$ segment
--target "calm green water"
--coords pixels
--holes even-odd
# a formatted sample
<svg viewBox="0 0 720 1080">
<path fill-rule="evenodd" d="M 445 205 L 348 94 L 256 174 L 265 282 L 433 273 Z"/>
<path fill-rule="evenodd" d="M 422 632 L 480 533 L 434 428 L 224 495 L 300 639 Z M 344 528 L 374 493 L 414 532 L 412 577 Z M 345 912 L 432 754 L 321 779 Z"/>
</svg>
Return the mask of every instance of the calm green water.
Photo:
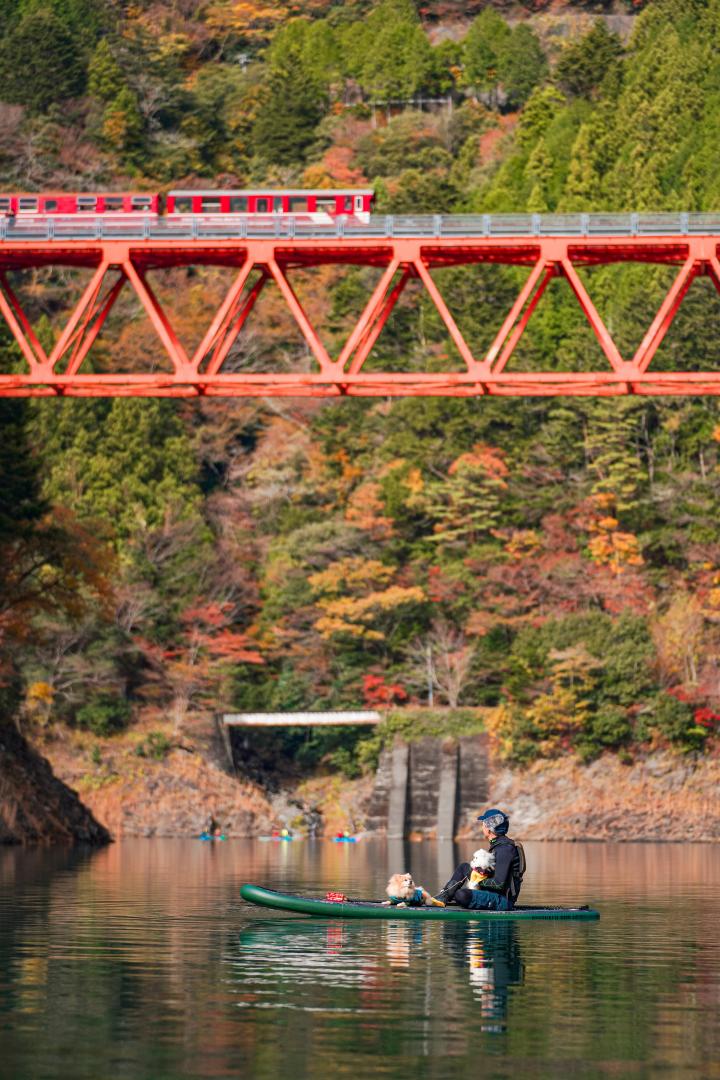
<svg viewBox="0 0 720 1080">
<path fill-rule="evenodd" d="M 527 923 L 484 926 L 319 921 L 255 910 L 237 900 L 243 880 L 322 894 L 329 885 L 353 894 L 379 894 L 389 871 L 409 867 L 419 881 L 432 888 L 447 875 L 458 851 L 429 844 L 391 846 L 376 841 L 344 846 L 321 841 L 285 844 L 233 841 L 213 845 L 189 840 L 135 840 L 94 853 L 0 851 L 0 1077 L 134 1080 L 197 1077 L 283 1078 L 348 1077 L 720 1077 L 720 852 L 712 845 L 526 844 L 530 870 L 523 899 L 532 903 L 590 902 L 602 911 L 599 924 Z"/>
</svg>

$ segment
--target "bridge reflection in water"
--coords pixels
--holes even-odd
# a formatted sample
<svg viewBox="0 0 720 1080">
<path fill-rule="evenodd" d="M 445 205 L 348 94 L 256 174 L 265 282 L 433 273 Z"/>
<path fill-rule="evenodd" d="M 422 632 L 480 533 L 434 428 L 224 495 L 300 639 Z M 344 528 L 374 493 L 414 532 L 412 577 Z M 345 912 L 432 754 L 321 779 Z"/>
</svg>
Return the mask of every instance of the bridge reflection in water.
<svg viewBox="0 0 720 1080">
<path fill-rule="evenodd" d="M 0 373 L 0 396 L 399 396 L 720 394 L 720 371 L 665 371 L 652 366 L 655 356 L 694 280 L 706 277 L 720 291 L 720 214 L 579 215 L 480 215 L 349 218 L 322 224 L 298 221 L 290 217 L 224 218 L 214 215 L 147 219 L 131 222 L 69 218 L 4 220 L 0 229 L 0 311 L 20 351 L 24 370 Z M 518 371 L 509 364 L 536 309 L 552 281 L 564 282 L 584 315 L 599 352 L 597 370 Z M 673 280 L 633 355 L 624 355 L 590 295 L 584 272 L 593 267 L 635 263 L 674 266 Z M 379 371 L 366 362 L 409 283 L 415 282 L 435 309 L 458 358 L 455 369 L 438 371 L 437 357 L 427 355 L 425 370 Z M 507 311 L 499 311 L 489 346 L 475 347 L 450 310 L 452 305 L 436 280 L 438 271 L 459 266 L 520 268 L 527 275 Z M 227 361 L 263 291 L 272 285 L 305 341 L 312 363 L 294 371 L 252 371 Z M 371 267 L 376 280 L 361 312 L 341 346 L 331 352 L 309 314 L 311 304 L 298 295 L 300 278 L 308 270 L 327 267 Z M 233 278 L 195 349 L 186 348 L 147 275 L 192 266 L 228 268 Z M 87 364 L 91 350 L 123 290 L 134 293 L 157 336 L 157 355 L 148 359 L 148 370 L 94 372 Z M 83 292 L 51 347 L 46 350 L 33 328 L 20 288 L 10 274 L 49 267 L 69 267 L 84 271 L 87 279 Z"/>
</svg>

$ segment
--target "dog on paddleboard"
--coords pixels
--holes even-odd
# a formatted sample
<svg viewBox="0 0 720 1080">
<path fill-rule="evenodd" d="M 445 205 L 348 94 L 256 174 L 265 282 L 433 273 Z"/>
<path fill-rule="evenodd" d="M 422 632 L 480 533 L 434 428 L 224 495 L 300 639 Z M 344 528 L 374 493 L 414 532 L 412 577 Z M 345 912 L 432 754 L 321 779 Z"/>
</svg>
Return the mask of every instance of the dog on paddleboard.
<svg viewBox="0 0 720 1080">
<path fill-rule="evenodd" d="M 410 907 L 415 907 L 427 905 L 445 907 L 444 903 L 435 899 L 421 886 L 415 885 L 411 873 L 396 873 L 390 877 L 386 888 L 387 900 L 383 902 L 383 906 L 394 906 L 399 908 Z"/>
<path fill-rule="evenodd" d="M 468 881 L 471 888 L 482 888 L 485 879 L 492 876 L 495 866 L 495 855 L 484 849 L 480 849 L 474 852 L 470 863 L 471 871 Z"/>
</svg>

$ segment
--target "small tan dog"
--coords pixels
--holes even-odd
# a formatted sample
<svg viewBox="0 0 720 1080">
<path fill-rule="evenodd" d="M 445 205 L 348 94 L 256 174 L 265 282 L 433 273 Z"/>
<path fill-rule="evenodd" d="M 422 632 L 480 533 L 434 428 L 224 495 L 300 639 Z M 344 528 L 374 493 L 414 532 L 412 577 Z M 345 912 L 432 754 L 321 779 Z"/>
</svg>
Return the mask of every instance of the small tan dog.
<svg viewBox="0 0 720 1080">
<path fill-rule="evenodd" d="M 410 873 L 399 873 L 391 876 L 386 889 L 386 893 L 389 899 L 383 902 L 383 906 L 392 906 L 401 907 L 430 905 L 444 907 L 444 903 L 435 899 L 422 887 L 415 884 Z"/>
</svg>

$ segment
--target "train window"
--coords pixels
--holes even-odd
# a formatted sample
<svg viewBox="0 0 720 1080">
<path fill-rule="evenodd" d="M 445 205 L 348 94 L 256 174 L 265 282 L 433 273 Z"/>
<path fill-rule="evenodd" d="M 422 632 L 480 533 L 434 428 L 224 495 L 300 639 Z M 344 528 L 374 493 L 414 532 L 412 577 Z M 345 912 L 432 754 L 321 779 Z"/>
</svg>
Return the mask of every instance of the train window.
<svg viewBox="0 0 720 1080">
<path fill-rule="evenodd" d="M 105 210 L 109 212 L 116 212 L 121 211 L 124 209 L 122 196 L 105 196 Z M 94 209 L 93 205 L 92 209 Z"/>
<path fill-rule="evenodd" d="M 283 212 L 283 197 L 279 196 L 273 198 L 273 212 Z"/>
<path fill-rule="evenodd" d="M 221 201 L 219 197 L 203 197 L 201 203 L 202 212 L 207 213 L 219 213 L 221 210 Z"/>
<path fill-rule="evenodd" d="M 345 196 L 342 201 L 343 205 L 343 211 L 346 213 L 351 213 L 353 206 L 353 200 L 352 196 Z"/>
<path fill-rule="evenodd" d="M 308 199 L 305 197 L 290 197 L 289 202 L 289 210 L 291 213 L 308 212 Z"/>
<path fill-rule="evenodd" d="M 269 210 L 269 200 L 266 198 L 256 198 L 255 203 L 255 213 L 267 213 Z"/>
<path fill-rule="evenodd" d="M 355 208 L 356 212 L 363 210 L 363 196 L 355 196 Z"/>
<path fill-rule="evenodd" d="M 132 208 L 135 210 L 146 210 L 150 209 L 151 203 L 151 196 L 133 196 L 131 202 Z"/>
<path fill-rule="evenodd" d="M 97 198 L 94 196 L 79 196 L 77 199 L 77 210 L 81 212 L 95 212 L 97 205 Z M 108 201 L 106 198 L 106 208 Z"/>
<path fill-rule="evenodd" d="M 248 198 L 244 196 L 235 196 L 230 198 L 229 203 L 230 213 L 246 213 L 248 210 Z"/>
<path fill-rule="evenodd" d="M 0 213 L 9 213 L 10 209 L 10 197 L 0 197 Z"/>
<path fill-rule="evenodd" d="M 58 203 L 56 199 L 50 198 L 46 198 L 44 201 L 44 212 L 50 212 L 57 211 L 58 207 Z"/>
<path fill-rule="evenodd" d="M 19 199 L 19 210 L 29 212 L 37 211 L 37 198 L 30 198 L 27 197 Z"/>
<path fill-rule="evenodd" d="M 178 213 L 192 213 L 192 197 L 175 197 L 174 204 L 174 211 Z"/>
<path fill-rule="evenodd" d="M 318 212 L 335 213 L 336 209 L 336 201 L 334 197 L 316 197 L 316 209 Z"/>
</svg>

